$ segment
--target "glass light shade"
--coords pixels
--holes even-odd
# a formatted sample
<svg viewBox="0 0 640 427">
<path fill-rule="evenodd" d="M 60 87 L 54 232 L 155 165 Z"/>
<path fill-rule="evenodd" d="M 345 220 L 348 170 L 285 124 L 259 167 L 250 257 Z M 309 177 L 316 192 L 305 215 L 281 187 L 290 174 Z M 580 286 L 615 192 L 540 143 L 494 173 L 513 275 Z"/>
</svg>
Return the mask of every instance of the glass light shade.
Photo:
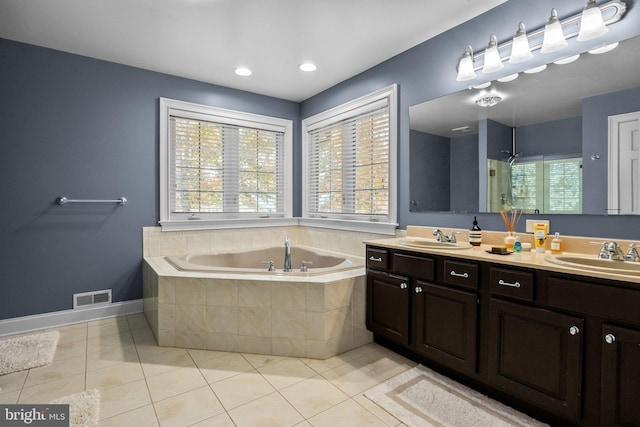
<svg viewBox="0 0 640 427">
<path fill-rule="evenodd" d="M 513 64 L 524 62 L 532 58 L 532 54 L 530 48 L 528 39 L 526 35 L 525 27 L 523 22 L 520 22 L 518 29 L 513 39 L 512 44 L 512 49 L 510 57 L 508 63 Z"/>
<path fill-rule="evenodd" d="M 555 61 L 554 60 L 554 64 L 563 65 L 569 64 L 576 61 L 580 56 L 580 54 L 576 54 L 576 55 L 571 56 Z"/>
<path fill-rule="evenodd" d="M 484 73 L 492 73 L 501 70 L 504 66 L 501 60 L 497 44 L 497 38 L 493 33 L 490 37 L 490 41 L 484 53 L 484 65 L 482 71 Z"/>
<path fill-rule="evenodd" d="M 500 82 L 509 82 L 515 80 L 520 75 L 517 73 L 509 75 L 508 75 L 504 77 L 496 79 Z"/>
<path fill-rule="evenodd" d="M 535 74 L 544 71 L 547 67 L 546 63 L 545 65 L 544 63 L 543 65 L 529 69 L 524 71 L 524 73 L 529 74 Z"/>
<path fill-rule="evenodd" d="M 562 26 L 558 18 L 556 9 L 554 7 L 551 11 L 551 15 L 545 27 L 542 49 L 539 51 L 543 54 L 552 53 L 560 50 L 567 46 L 568 43 L 566 41 L 563 33 Z"/>
<path fill-rule="evenodd" d="M 465 51 L 459 61 L 458 66 L 458 72 L 456 80 L 459 81 L 467 81 L 476 78 L 476 74 L 474 68 L 474 64 L 473 51 L 470 45 L 465 48 Z"/>
<path fill-rule="evenodd" d="M 587 51 L 591 54 L 599 54 L 606 53 L 616 48 L 619 44 L 619 42 L 615 42 L 610 44 L 597 48 Z"/>
<path fill-rule="evenodd" d="M 607 27 L 605 26 L 600 8 L 596 5 L 595 0 L 589 0 L 582 13 L 579 33 L 576 41 L 586 41 L 594 39 L 603 35 L 609 31 Z"/>
</svg>

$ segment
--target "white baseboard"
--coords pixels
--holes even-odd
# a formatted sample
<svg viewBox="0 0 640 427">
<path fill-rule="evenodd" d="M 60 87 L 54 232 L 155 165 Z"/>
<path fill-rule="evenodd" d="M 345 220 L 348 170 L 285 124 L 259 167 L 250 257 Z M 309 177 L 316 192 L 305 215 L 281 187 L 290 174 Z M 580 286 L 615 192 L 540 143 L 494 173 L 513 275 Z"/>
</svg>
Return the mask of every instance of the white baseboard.
<svg viewBox="0 0 640 427">
<path fill-rule="evenodd" d="M 121 302 L 117 302 L 104 306 L 65 310 L 60 311 L 0 320 L 0 336 L 4 336 L 18 334 L 33 331 L 58 327 L 79 323 L 88 322 L 113 317 L 143 312 L 143 299 L 138 299 Z"/>
</svg>

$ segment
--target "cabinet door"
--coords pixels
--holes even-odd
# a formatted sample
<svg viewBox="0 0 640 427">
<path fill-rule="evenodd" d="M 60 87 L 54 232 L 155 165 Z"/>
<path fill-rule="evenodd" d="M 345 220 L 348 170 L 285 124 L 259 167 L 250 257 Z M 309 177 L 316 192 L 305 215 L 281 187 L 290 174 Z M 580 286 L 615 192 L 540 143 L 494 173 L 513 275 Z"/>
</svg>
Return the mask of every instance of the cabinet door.
<svg viewBox="0 0 640 427">
<path fill-rule="evenodd" d="M 417 281 L 414 287 L 412 324 L 413 331 L 413 350 L 437 362 L 463 372 L 472 374 L 476 372 L 477 324 L 477 309 L 478 299 L 476 293 L 453 289 L 421 281 Z"/>
<path fill-rule="evenodd" d="M 582 341 L 583 319 L 578 318 L 543 309 L 492 299 L 490 303 L 490 317 L 488 381 L 503 391 L 559 416 L 578 422 L 581 417 L 581 399 Z"/>
<path fill-rule="evenodd" d="M 640 332 L 624 328 L 604 324 L 602 333 L 603 343 L 602 355 L 601 418 L 600 425 L 613 426 L 640 426 Z"/>
<path fill-rule="evenodd" d="M 399 344 L 409 345 L 409 279 L 401 276 L 387 275 L 369 271 L 367 275 L 367 326 L 369 330 Z"/>
</svg>

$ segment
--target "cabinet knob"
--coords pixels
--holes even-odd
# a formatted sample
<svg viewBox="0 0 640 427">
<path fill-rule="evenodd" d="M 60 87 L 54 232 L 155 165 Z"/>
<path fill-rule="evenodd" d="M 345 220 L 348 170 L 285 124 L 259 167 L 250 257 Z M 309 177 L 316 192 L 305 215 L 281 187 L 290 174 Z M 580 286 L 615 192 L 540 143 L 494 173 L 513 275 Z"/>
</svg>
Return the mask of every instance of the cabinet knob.
<svg viewBox="0 0 640 427">
<path fill-rule="evenodd" d="M 616 340 L 616 339 L 615 335 L 611 334 L 606 334 L 604 338 L 604 339 L 607 344 L 613 344 Z"/>
<path fill-rule="evenodd" d="M 408 287 L 407 283 L 404 282 L 400 284 L 400 288 L 402 289 L 406 289 Z"/>
<path fill-rule="evenodd" d="M 415 289 L 415 293 L 422 293 L 423 291 L 424 290 L 420 287 L 416 287 Z"/>
<path fill-rule="evenodd" d="M 577 326 L 571 326 L 569 329 L 570 336 L 571 335 L 575 335 L 579 334 L 580 330 Z"/>
</svg>

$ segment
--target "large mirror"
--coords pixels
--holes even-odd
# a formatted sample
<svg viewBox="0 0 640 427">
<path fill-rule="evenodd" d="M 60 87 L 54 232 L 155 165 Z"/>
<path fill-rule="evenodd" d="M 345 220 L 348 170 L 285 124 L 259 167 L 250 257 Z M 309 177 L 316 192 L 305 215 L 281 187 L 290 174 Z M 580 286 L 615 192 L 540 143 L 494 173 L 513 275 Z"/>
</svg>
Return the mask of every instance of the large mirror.
<svg viewBox="0 0 640 427">
<path fill-rule="evenodd" d="M 640 110 L 640 36 L 623 42 L 614 50 L 599 54 L 584 53 L 575 61 L 562 65 L 553 63 L 540 73 L 521 73 L 516 80 L 505 82 L 494 81 L 488 88 L 468 89 L 410 107 L 410 211 L 494 212 L 512 207 L 524 208 L 526 212 L 553 213 L 605 213 L 606 209 L 589 200 L 590 190 L 583 191 L 583 175 L 589 173 L 588 179 L 607 181 L 606 157 L 607 139 L 596 141 L 600 146 L 595 150 L 593 142 L 585 143 L 587 137 L 607 130 L 606 112 L 617 111 L 619 104 L 629 105 L 630 112 Z M 476 99 L 495 96 L 502 98 L 495 106 L 482 107 L 476 103 Z"/>
</svg>

